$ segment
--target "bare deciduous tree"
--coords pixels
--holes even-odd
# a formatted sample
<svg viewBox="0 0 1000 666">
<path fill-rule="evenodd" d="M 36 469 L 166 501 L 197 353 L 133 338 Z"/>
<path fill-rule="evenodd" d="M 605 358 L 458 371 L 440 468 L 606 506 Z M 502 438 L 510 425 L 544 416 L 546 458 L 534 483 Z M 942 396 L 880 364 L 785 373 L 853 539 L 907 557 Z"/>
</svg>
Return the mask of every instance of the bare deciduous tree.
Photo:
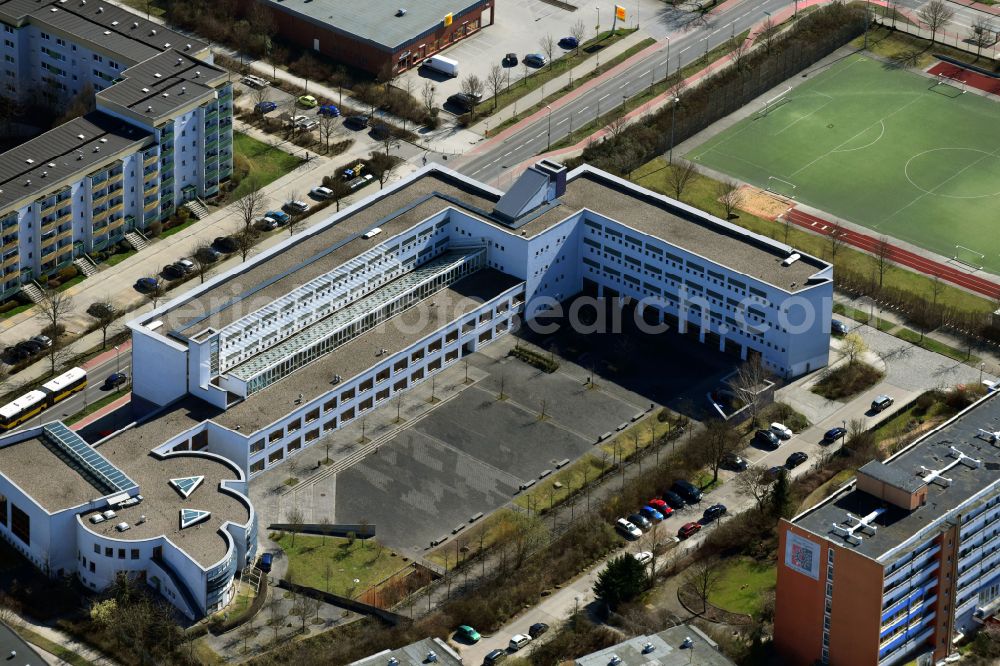
<svg viewBox="0 0 1000 666">
<path fill-rule="evenodd" d="M 46 324 L 42 331 L 51 338 L 52 343 L 48 350 L 48 355 L 50 362 L 50 370 L 54 375 L 61 347 L 60 337 L 63 327 L 63 321 L 71 313 L 73 305 L 72 298 L 64 293 L 53 289 L 48 289 L 43 294 L 41 301 L 38 305 L 41 317 Z"/>
<path fill-rule="evenodd" d="M 158 269 L 155 273 L 153 277 L 155 281 L 155 286 L 146 290 L 145 295 L 151 304 L 153 310 L 157 307 L 159 302 L 165 294 L 167 288 L 165 280 L 159 278 L 162 269 Z"/>
<path fill-rule="evenodd" d="M 304 516 L 300 507 L 292 506 L 286 515 L 286 521 L 289 526 L 289 530 L 291 534 L 291 545 L 294 546 L 297 531 L 300 531 L 304 521 Z"/>
<path fill-rule="evenodd" d="M 735 374 L 729 381 L 730 386 L 739 401 L 750 408 L 752 426 L 756 426 L 761 397 L 761 391 L 764 387 L 767 377 L 767 372 L 762 363 L 759 355 L 753 355 L 749 360 L 740 365 Z"/>
<path fill-rule="evenodd" d="M 615 140 L 619 138 L 627 127 L 628 121 L 624 113 L 617 113 L 604 128 L 611 140 Z"/>
<path fill-rule="evenodd" d="M 547 65 L 551 68 L 553 61 L 553 56 L 556 44 L 556 41 L 551 34 L 547 34 L 540 38 L 539 43 L 540 48 L 547 58 Z"/>
<path fill-rule="evenodd" d="M 253 181 L 247 194 L 232 204 L 239 217 L 242 231 L 253 231 L 253 227 L 255 219 L 264 213 L 267 202 L 267 196 L 256 181 Z"/>
<path fill-rule="evenodd" d="M 736 486 L 738 493 L 754 498 L 758 510 L 764 510 L 770 495 L 770 488 L 774 481 L 766 468 L 762 466 L 753 465 L 736 475 Z"/>
<path fill-rule="evenodd" d="M 878 278 L 878 282 L 880 289 L 883 285 L 884 276 L 890 266 L 890 262 L 889 258 L 892 248 L 887 236 L 880 236 L 875 252 L 876 267 Z"/>
<path fill-rule="evenodd" d="M 834 223 L 831 228 L 829 233 L 827 236 L 829 244 L 830 257 L 831 263 L 835 262 L 838 251 L 843 245 L 846 239 L 846 230 L 838 223 Z"/>
<path fill-rule="evenodd" d="M 506 81 L 506 73 L 500 65 L 493 64 L 486 76 L 486 86 L 489 90 L 493 98 L 493 109 L 496 110 L 498 106 L 498 99 L 499 95 L 503 89 Z"/>
<path fill-rule="evenodd" d="M 333 137 L 337 136 L 340 126 L 337 118 L 331 115 L 324 115 L 319 117 L 319 129 L 321 140 L 324 146 L 324 152 L 329 153 L 330 149 L 330 145 Z"/>
<path fill-rule="evenodd" d="M 578 20 L 570 27 L 570 34 L 576 41 L 576 52 L 578 55 L 579 50 L 583 43 L 586 32 L 586 27 L 583 20 Z"/>
<path fill-rule="evenodd" d="M 258 117 L 263 117 L 265 114 L 262 108 L 262 103 L 269 101 L 270 95 L 270 86 L 260 86 L 255 88 L 251 89 L 250 98 L 254 105 L 253 109 Z"/>
<path fill-rule="evenodd" d="M 432 81 L 429 80 L 424 82 L 421 92 L 421 96 L 424 107 L 428 114 L 433 114 L 436 102 L 436 88 Z"/>
<path fill-rule="evenodd" d="M 748 63 L 748 57 L 750 50 L 750 41 L 737 36 L 730 41 L 730 59 L 736 71 L 741 73 L 745 70 Z"/>
<path fill-rule="evenodd" d="M 239 228 L 232 236 L 243 261 L 245 261 L 252 250 L 257 241 L 257 232 L 251 228 Z"/>
<path fill-rule="evenodd" d="M 106 349 L 107 335 L 108 328 L 115 322 L 119 315 L 118 309 L 107 295 L 102 300 L 93 302 L 87 309 L 87 313 L 96 320 L 98 326 L 102 332 L 102 349 Z"/>
<path fill-rule="evenodd" d="M 776 43 L 779 30 L 778 26 L 774 23 L 769 15 L 762 26 L 757 38 L 759 42 L 763 45 L 766 53 L 770 55 Z"/>
<path fill-rule="evenodd" d="M 977 48 L 977 61 L 981 56 L 982 48 L 995 42 L 995 32 L 991 20 L 984 16 L 979 16 L 974 21 L 969 34 L 969 39 Z"/>
<path fill-rule="evenodd" d="M 945 0 L 933 0 L 919 10 L 917 14 L 920 20 L 923 21 L 932 32 L 932 43 L 936 42 L 936 36 L 937 32 L 943 29 L 953 19 L 955 12 L 950 8 Z"/>
<path fill-rule="evenodd" d="M 667 180 L 673 191 L 675 198 L 679 200 L 691 180 L 698 175 L 698 170 L 696 166 L 693 162 L 680 160 L 676 160 L 668 169 Z"/>
<path fill-rule="evenodd" d="M 273 637 L 276 642 L 279 630 L 283 623 L 284 617 L 282 599 L 274 594 L 267 602 L 266 606 L 269 618 L 268 623 L 272 628 L 274 633 Z"/>
<path fill-rule="evenodd" d="M 478 102 L 481 98 L 484 90 L 484 85 L 482 80 L 474 74 L 470 74 L 463 79 L 461 83 L 461 90 L 469 99 L 473 119 L 476 114 L 476 107 Z"/>
<path fill-rule="evenodd" d="M 731 180 L 726 179 L 719 182 L 717 187 L 718 199 L 724 208 L 726 219 L 730 219 L 734 217 L 735 210 L 742 204 L 743 198 L 743 193 L 739 185 L 735 182 Z"/>
<path fill-rule="evenodd" d="M 696 565 L 688 569 L 685 573 L 685 581 L 693 590 L 703 605 L 703 611 L 707 610 L 708 600 L 712 593 L 717 587 L 721 577 L 722 568 L 716 563 L 712 562 L 701 562 Z"/>
<path fill-rule="evenodd" d="M 209 256 L 214 252 L 209 243 L 201 243 L 189 259 L 195 264 L 194 272 L 198 275 L 200 283 L 204 283 L 205 276 L 210 269 L 213 262 L 207 260 Z"/>
<path fill-rule="evenodd" d="M 713 472 L 713 483 L 718 481 L 719 471 L 729 454 L 737 452 L 739 445 L 739 439 L 730 421 L 714 420 L 709 423 L 701 437 L 703 451 Z"/>
</svg>

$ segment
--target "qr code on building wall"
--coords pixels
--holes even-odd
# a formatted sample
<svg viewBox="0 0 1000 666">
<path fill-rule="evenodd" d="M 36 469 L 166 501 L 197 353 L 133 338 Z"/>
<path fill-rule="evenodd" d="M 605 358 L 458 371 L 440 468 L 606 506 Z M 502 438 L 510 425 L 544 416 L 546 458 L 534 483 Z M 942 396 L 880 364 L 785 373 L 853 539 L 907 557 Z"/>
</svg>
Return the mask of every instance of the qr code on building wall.
<svg viewBox="0 0 1000 666">
<path fill-rule="evenodd" d="M 791 546 L 791 565 L 804 571 L 813 571 L 813 562 L 814 554 L 813 549 L 794 543 Z"/>
</svg>

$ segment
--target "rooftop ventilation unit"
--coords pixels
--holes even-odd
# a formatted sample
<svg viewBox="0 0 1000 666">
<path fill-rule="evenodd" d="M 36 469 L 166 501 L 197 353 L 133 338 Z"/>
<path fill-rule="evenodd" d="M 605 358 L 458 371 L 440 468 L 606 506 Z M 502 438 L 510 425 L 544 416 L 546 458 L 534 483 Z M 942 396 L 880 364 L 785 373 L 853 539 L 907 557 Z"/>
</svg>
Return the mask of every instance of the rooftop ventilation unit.
<svg viewBox="0 0 1000 666">
<path fill-rule="evenodd" d="M 200 78 L 201 74 L 200 70 L 196 70 L 195 73 L 195 78 Z"/>
<path fill-rule="evenodd" d="M 794 263 L 801 259 L 801 255 L 798 253 L 793 253 L 784 260 L 782 262 L 782 266 L 785 267 L 791 266 Z"/>
<path fill-rule="evenodd" d="M 165 92 L 161 94 L 163 98 L 167 98 L 169 97 L 169 93 Z"/>
<path fill-rule="evenodd" d="M 112 27 L 113 26 L 115 26 L 119 25 L 119 21 L 115 20 L 111 22 Z"/>
<path fill-rule="evenodd" d="M 167 42 L 164 44 L 164 48 L 166 49 L 169 49 L 171 45 L 169 42 Z"/>
<path fill-rule="evenodd" d="M 191 48 L 191 44 L 186 44 L 185 46 L 185 50 L 190 50 Z"/>
<path fill-rule="evenodd" d="M 78 139 L 83 140 L 85 139 L 85 136 L 82 134 L 78 134 L 77 137 Z"/>
<path fill-rule="evenodd" d="M 139 27 L 139 23 L 137 22 L 133 22 L 132 27 L 134 29 Z"/>
<path fill-rule="evenodd" d="M 97 9 L 97 13 L 99 14 L 104 12 L 104 10 L 103 6 L 99 6 Z"/>
<path fill-rule="evenodd" d="M 126 522 L 121 522 L 115 526 L 115 529 L 119 532 L 124 532 L 130 529 L 130 525 Z"/>
<path fill-rule="evenodd" d="M 41 177 L 44 178 L 47 176 L 47 171 L 43 171 L 41 174 Z"/>
<path fill-rule="evenodd" d="M 438 661 L 438 656 L 436 652 L 432 650 L 428 652 L 427 656 L 425 661 L 429 663 L 434 663 Z"/>
<path fill-rule="evenodd" d="M 103 138 L 103 136 L 100 140 L 99 139 L 100 143 L 107 143 L 107 138 Z"/>
<path fill-rule="evenodd" d="M 179 57 L 176 60 L 176 65 L 179 66 L 183 64 L 183 58 Z"/>
<path fill-rule="evenodd" d="M 144 93 L 149 93 L 150 91 L 150 89 L 146 87 L 144 87 L 140 90 Z"/>
<path fill-rule="evenodd" d="M 151 112 L 153 111 L 153 107 L 150 105 L 151 106 L 147 106 L 146 110 L 147 112 Z"/>
<path fill-rule="evenodd" d="M 158 73 L 154 73 L 154 78 L 158 78 L 156 79 L 162 78 L 162 76 L 161 74 L 157 72 Z"/>
<path fill-rule="evenodd" d="M 400 17 L 402 17 L 406 15 L 407 11 L 405 8 L 399 8 L 396 13 L 395 16 Z"/>
<path fill-rule="evenodd" d="M 53 168 L 57 165 L 53 162 L 51 162 L 47 165 L 51 168 Z"/>
<path fill-rule="evenodd" d="M 25 186 L 29 186 L 31 185 L 31 181 L 30 179 L 26 179 L 25 184 Z"/>
<path fill-rule="evenodd" d="M 26 158 L 25 161 L 29 165 L 34 163 L 34 160 L 31 158 Z"/>
<path fill-rule="evenodd" d="M 104 33 L 103 34 L 107 36 L 111 35 L 111 31 L 110 30 L 106 30 L 102 32 Z"/>
<path fill-rule="evenodd" d="M 150 30 L 150 36 L 154 36 L 157 34 L 155 28 Z"/>
</svg>

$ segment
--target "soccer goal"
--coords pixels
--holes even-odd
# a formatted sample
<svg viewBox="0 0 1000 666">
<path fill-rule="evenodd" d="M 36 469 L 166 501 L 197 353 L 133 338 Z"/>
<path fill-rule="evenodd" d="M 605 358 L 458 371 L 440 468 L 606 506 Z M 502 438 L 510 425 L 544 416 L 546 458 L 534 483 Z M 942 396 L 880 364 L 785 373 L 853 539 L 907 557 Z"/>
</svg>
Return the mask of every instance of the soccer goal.
<svg viewBox="0 0 1000 666">
<path fill-rule="evenodd" d="M 961 265 L 973 271 L 980 271 L 983 267 L 983 261 L 986 256 L 982 253 L 961 245 L 955 245 L 955 254 L 952 258 L 953 262 Z"/>
<path fill-rule="evenodd" d="M 779 94 L 764 102 L 762 107 L 755 115 L 756 118 L 766 117 L 771 111 L 792 100 L 789 95 L 792 89 L 790 85 L 789 87 Z"/>
<path fill-rule="evenodd" d="M 793 199 L 795 198 L 796 185 L 788 181 L 769 175 L 767 183 L 766 191 L 788 198 Z"/>
<path fill-rule="evenodd" d="M 967 84 L 965 80 L 956 76 L 949 76 L 940 72 L 937 76 L 937 81 L 934 88 L 943 87 L 953 92 L 950 96 L 958 96 L 967 92 Z"/>
</svg>

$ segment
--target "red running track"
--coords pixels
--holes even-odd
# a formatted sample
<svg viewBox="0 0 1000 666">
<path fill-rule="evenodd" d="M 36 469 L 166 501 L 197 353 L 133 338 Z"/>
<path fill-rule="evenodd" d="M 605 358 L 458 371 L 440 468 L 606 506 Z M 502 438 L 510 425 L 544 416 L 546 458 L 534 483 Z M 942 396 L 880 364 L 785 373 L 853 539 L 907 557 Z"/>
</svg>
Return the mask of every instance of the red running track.
<svg viewBox="0 0 1000 666">
<path fill-rule="evenodd" d="M 964 82 L 968 85 L 988 93 L 1000 95 L 1000 79 L 984 75 L 972 70 L 962 68 L 947 62 L 940 62 L 928 70 L 928 73 L 935 76 L 942 74 L 951 78 L 960 80 Z"/>
<path fill-rule="evenodd" d="M 922 256 L 890 244 L 887 258 L 892 262 L 931 276 L 937 276 L 941 279 L 992 299 L 1000 298 L 1000 285 L 949 265 Z M 835 229 L 835 225 L 828 221 L 793 207 L 786 215 L 788 220 L 799 226 L 819 234 L 827 236 Z M 877 238 L 840 227 L 840 233 L 846 243 L 871 253 L 877 252 L 881 241 Z"/>
</svg>

